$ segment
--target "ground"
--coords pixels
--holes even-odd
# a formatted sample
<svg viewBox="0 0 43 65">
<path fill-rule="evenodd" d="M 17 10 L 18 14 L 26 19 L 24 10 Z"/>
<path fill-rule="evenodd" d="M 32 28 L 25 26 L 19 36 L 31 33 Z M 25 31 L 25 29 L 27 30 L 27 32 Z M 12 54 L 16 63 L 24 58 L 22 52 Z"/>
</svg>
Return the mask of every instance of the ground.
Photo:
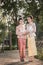
<svg viewBox="0 0 43 65">
<path fill-rule="evenodd" d="M 16 50 L 11 51 L 13 50 L 9 51 L 4 51 L 4 53 L 0 53 L 0 65 L 43 65 L 43 62 L 40 60 L 35 58 L 33 62 L 28 62 L 28 56 L 26 51 L 26 57 L 25 62 L 20 62 L 19 52 L 20 51 Z"/>
</svg>

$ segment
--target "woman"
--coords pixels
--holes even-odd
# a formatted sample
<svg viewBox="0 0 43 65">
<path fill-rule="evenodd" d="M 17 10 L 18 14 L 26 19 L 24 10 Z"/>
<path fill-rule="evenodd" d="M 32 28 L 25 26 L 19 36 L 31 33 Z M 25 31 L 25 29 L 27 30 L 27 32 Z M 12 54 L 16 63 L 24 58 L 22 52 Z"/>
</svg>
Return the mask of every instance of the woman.
<svg viewBox="0 0 43 65">
<path fill-rule="evenodd" d="M 24 61 L 25 57 L 25 53 L 26 43 L 26 35 L 24 35 L 24 34 L 26 30 L 25 29 L 25 25 L 22 18 L 19 19 L 19 24 L 16 28 L 16 33 L 18 40 L 18 45 L 20 56 L 20 60 L 23 61 Z"/>
<path fill-rule="evenodd" d="M 36 26 L 34 22 L 33 21 L 33 16 L 28 16 L 27 21 L 28 19 L 27 30 L 27 37 L 28 43 L 27 41 L 28 45 L 27 43 L 28 47 L 28 51 L 29 61 L 33 61 L 35 55 L 37 55 L 37 52 L 35 40 L 36 33 L 35 35 L 36 31 Z"/>
</svg>

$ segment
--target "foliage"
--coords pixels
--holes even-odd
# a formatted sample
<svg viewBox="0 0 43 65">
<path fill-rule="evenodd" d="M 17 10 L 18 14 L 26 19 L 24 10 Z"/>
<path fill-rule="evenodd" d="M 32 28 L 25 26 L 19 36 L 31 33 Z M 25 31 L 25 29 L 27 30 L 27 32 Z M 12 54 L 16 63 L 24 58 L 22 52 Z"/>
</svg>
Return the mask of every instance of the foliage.
<svg viewBox="0 0 43 65">
<path fill-rule="evenodd" d="M 0 20 L 0 43 L 2 43 L 4 38 L 5 32 L 5 24 L 3 24 Z"/>
<path fill-rule="evenodd" d="M 37 1 L 36 0 L 33 0 L 30 2 L 28 0 L 0 0 L 1 3 L 0 8 L 4 11 L 2 13 L 3 16 L 2 17 L 5 16 L 7 20 L 7 24 L 9 25 L 7 26 L 9 30 L 10 31 L 12 32 L 12 41 L 14 44 L 16 44 L 16 40 L 18 39 L 16 38 L 16 32 L 15 31 L 16 31 L 16 27 L 18 23 L 17 21 L 18 21 L 18 19 L 20 16 L 23 17 L 25 19 L 25 21 L 28 21 L 26 19 L 28 15 L 33 15 L 36 22 L 37 23 L 37 26 L 38 26 L 37 29 L 38 29 L 38 35 L 41 31 L 43 32 L 43 0 L 37 0 Z M 1 27 L 4 28 L 5 26 L 4 27 L 3 26 L 0 26 Z M 9 18 L 10 20 L 7 19 Z M 7 17 L 9 17 L 7 18 Z M 20 12 L 19 11 L 20 11 Z M 22 11 L 22 12 L 21 12 Z M 18 12 L 19 12 L 19 13 Z M 6 21 L 5 21 L 6 22 Z M 4 33 L 4 32 L 3 33 Z"/>
</svg>

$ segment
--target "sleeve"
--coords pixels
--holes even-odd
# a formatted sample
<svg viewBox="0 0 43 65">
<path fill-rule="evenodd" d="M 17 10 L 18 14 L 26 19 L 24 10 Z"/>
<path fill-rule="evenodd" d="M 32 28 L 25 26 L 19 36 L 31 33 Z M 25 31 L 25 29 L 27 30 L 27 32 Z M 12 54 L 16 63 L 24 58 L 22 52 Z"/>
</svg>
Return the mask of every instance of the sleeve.
<svg viewBox="0 0 43 65">
<path fill-rule="evenodd" d="M 18 28 L 16 26 L 16 35 L 18 35 Z"/>
<path fill-rule="evenodd" d="M 21 35 L 19 28 L 20 27 L 16 27 L 16 35 L 20 35 L 19 36 Z"/>
<path fill-rule="evenodd" d="M 26 32 L 28 32 L 28 23 L 26 26 Z"/>
<path fill-rule="evenodd" d="M 30 31 L 28 23 L 26 27 L 26 32 L 29 33 Z"/>
<path fill-rule="evenodd" d="M 34 23 L 33 27 L 33 31 L 36 32 L 36 24 Z"/>
</svg>

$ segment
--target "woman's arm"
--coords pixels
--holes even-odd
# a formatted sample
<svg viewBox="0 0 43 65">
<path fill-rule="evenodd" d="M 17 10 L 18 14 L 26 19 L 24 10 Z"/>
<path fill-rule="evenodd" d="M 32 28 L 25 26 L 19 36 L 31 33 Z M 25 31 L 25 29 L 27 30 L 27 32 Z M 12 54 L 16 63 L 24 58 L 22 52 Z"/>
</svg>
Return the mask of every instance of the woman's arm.
<svg viewBox="0 0 43 65">
<path fill-rule="evenodd" d="M 28 24 L 25 29 L 24 35 L 30 34 L 29 33 L 28 28 Z"/>
<path fill-rule="evenodd" d="M 33 28 L 33 32 L 36 32 L 36 24 L 34 22 Z"/>
<path fill-rule="evenodd" d="M 16 27 L 16 35 L 21 36 L 22 34 L 20 32 L 19 27 Z"/>
</svg>

